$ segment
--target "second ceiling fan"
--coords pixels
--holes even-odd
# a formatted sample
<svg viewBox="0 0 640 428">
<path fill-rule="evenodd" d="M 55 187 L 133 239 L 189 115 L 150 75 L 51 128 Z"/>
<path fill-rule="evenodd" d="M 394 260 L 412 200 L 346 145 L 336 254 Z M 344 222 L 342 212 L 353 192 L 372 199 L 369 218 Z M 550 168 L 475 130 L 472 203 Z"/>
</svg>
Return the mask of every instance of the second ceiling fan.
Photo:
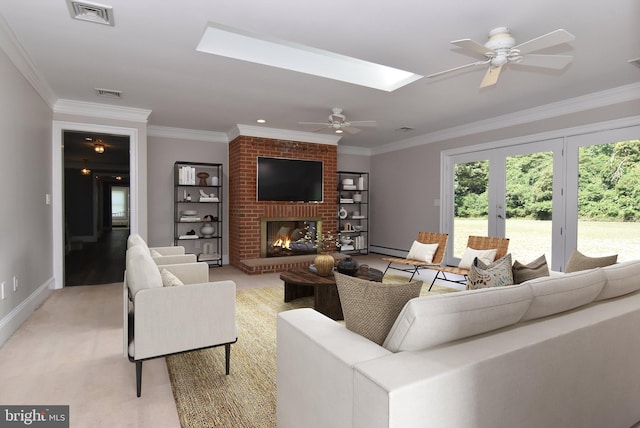
<svg viewBox="0 0 640 428">
<path fill-rule="evenodd" d="M 320 125 L 321 126 L 311 132 L 317 132 L 325 130 L 332 130 L 336 133 L 346 132 L 352 134 L 360 132 L 360 129 L 355 126 L 365 127 L 377 125 L 376 121 L 371 120 L 363 121 L 347 121 L 345 116 L 342 112 L 342 108 L 332 108 L 332 112 L 328 117 L 328 122 L 299 122 L 300 125 L 311 125 L 316 126 Z"/>
<path fill-rule="evenodd" d="M 428 75 L 427 77 L 431 78 L 455 71 L 475 66 L 489 65 L 480 86 L 482 88 L 495 85 L 502 70 L 505 65 L 512 63 L 535 67 L 555 69 L 563 69 L 572 61 L 573 57 L 568 55 L 547 55 L 530 53 L 573 41 L 575 37 L 565 30 L 559 29 L 517 45 L 509 27 L 500 27 L 490 30 L 488 40 L 484 45 L 468 38 L 450 42 L 472 53 L 483 55 L 485 59 Z"/>
</svg>

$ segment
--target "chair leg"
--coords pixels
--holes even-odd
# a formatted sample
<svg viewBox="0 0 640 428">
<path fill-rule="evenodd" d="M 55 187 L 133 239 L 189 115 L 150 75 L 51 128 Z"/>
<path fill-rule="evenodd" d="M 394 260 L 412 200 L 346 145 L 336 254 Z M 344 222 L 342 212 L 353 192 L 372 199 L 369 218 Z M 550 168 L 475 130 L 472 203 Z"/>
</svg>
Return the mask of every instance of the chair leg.
<svg viewBox="0 0 640 428">
<path fill-rule="evenodd" d="M 140 397 L 141 395 L 142 374 L 142 363 L 144 363 L 140 360 L 135 362 L 136 364 L 136 381 L 137 393 L 137 397 Z"/>
<path fill-rule="evenodd" d="M 225 344 L 225 359 L 226 371 L 226 375 L 229 375 L 230 371 L 230 356 L 231 344 Z"/>
<path fill-rule="evenodd" d="M 428 291 L 431 291 L 432 287 L 434 284 L 440 273 L 440 271 L 436 271 L 436 274 L 434 278 L 433 279 Z"/>
<path fill-rule="evenodd" d="M 389 263 L 386 268 L 383 274 L 383 276 L 385 275 L 390 266 L 391 266 L 392 262 L 389 262 Z"/>
<path fill-rule="evenodd" d="M 414 269 L 414 271 L 413 271 L 411 276 L 409 280 L 409 282 L 411 281 L 416 273 L 418 273 L 418 268 L 417 265 Z"/>
</svg>

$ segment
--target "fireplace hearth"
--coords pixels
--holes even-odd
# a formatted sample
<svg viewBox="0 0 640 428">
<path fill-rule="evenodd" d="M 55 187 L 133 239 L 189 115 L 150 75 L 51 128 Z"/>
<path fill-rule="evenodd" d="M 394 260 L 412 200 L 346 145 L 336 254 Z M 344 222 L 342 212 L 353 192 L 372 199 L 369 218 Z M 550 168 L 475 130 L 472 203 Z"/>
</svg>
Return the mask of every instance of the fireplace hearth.
<svg viewBox="0 0 640 428">
<path fill-rule="evenodd" d="M 321 220 L 317 218 L 305 219 L 279 218 L 263 218 L 261 221 L 261 257 L 282 257 L 315 254 L 317 251 L 314 242 L 316 238 L 318 230 L 321 230 Z"/>
</svg>

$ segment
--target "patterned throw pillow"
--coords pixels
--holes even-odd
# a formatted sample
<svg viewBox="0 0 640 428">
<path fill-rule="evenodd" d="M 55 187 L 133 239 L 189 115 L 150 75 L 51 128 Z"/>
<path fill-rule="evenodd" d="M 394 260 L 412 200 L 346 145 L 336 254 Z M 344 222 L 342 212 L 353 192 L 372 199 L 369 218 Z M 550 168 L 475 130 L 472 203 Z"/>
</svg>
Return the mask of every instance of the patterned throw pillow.
<svg viewBox="0 0 640 428">
<path fill-rule="evenodd" d="M 481 260 L 476 258 L 473 263 L 468 274 L 467 290 L 512 285 L 514 284 L 512 270 L 511 253 L 496 261 L 490 264 L 486 264 Z"/>
<path fill-rule="evenodd" d="M 380 345 L 384 342 L 395 321 L 405 304 L 411 299 L 419 296 L 423 281 L 415 281 L 408 283 L 383 283 L 365 280 L 334 272 L 337 287 L 347 329 L 359 334 Z"/>
<path fill-rule="evenodd" d="M 183 285 L 183 283 L 179 278 L 169 271 L 167 269 L 163 268 L 160 273 L 161 273 L 162 282 L 164 287 L 169 287 L 174 286 Z"/>
<path fill-rule="evenodd" d="M 523 264 L 516 260 L 513 265 L 512 269 L 513 275 L 513 280 L 516 285 L 532 279 L 540 277 L 549 276 L 549 271 L 545 255 L 544 254 L 528 264 Z"/>
<path fill-rule="evenodd" d="M 591 269 L 598 267 L 603 267 L 615 264 L 617 261 L 617 254 L 615 255 L 600 257 L 588 257 L 576 250 L 574 250 L 566 266 L 565 273 L 569 273 L 574 272 Z"/>
<path fill-rule="evenodd" d="M 406 257 L 406 259 L 420 261 L 430 263 L 433 261 L 433 257 L 438 248 L 439 244 L 424 244 L 417 241 L 414 241 L 409 252 Z"/>
</svg>

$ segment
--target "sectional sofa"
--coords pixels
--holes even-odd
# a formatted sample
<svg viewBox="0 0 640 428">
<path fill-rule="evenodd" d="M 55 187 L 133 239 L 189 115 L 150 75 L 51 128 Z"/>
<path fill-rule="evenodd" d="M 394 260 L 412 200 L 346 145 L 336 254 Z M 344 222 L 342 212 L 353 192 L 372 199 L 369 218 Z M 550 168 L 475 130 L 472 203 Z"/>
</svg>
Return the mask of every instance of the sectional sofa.
<svg viewBox="0 0 640 428">
<path fill-rule="evenodd" d="M 277 427 L 282 428 L 304 427 L 309 428 L 369 428 L 460 427 L 467 428 L 614 427 L 629 428 L 640 419 L 640 260 L 589 270 L 534 279 L 518 285 L 414 298 L 405 305 L 383 344 L 379 345 L 311 309 L 298 309 L 280 313 L 277 322 Z"/>
</svg>

